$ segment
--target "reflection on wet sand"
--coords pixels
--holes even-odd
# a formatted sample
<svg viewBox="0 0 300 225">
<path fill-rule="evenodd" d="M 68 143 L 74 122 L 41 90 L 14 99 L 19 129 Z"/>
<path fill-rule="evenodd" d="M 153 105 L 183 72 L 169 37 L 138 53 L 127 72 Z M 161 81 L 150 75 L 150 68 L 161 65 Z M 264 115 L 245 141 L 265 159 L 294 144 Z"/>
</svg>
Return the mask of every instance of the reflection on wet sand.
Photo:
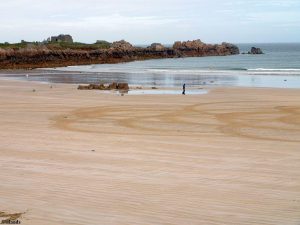
<svg viewBox="0 0 300 225">
<path fill-rule="evenodd" d="M 229 74 L 224 75 L 188 74 L 182 74 L 178 73 L 174 74 L 156 73 L 132 73 L 110 72 L 93 73 L 83 72 L 64 72 L 54 71 L 50 72 L 41 70 L 42 71 L 34 71 L 27 77 L 23 74 L 0 74 L 2 77 L 33 81 L 53 83 L 85 84 L 110 83 L 114 82 L 123 83 L 129 83 L 129 85 L 139 85 L 149 87 L 153 86 L 164 87 L 180 87 L 185 83 L 188 87 L 203 86 L 226 86 L 249 87 L 264 87 L 287 88 L 300 88 L 300 76 L 278 75 L 248 75 L 236 73 L 231 75 Z"/>
</svg>

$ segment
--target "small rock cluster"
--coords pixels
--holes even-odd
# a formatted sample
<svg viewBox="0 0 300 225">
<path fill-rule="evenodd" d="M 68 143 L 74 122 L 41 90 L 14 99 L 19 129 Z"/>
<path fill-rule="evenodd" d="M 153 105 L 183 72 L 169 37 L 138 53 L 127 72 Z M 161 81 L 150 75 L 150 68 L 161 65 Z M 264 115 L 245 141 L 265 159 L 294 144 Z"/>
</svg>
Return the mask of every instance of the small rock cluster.
<svg viewBox="0 0 300 225">
<path fill-rule="evenodd" d="M 263 52 L 260 48 L 252 47 L 250 52 L 247 53 L 249 54 L 263 54 Z"/>
<path fill-rule="evenodd" d="M 264 54 L 264 53 L 261 48 L 252 47 L 251 50 L 246 53 L 244 52 L 241 54 L 246 54 L 255 55 Z"/>
<path fill-rule="evenodd" d="M 80 85 L 78 86 L 78 90 L 129 90 L 129 86 L 128 83 L 119 83 L 113 82 L 107 86 L 103 84 L 94 84 L 84 85 Z"/>
</svg>

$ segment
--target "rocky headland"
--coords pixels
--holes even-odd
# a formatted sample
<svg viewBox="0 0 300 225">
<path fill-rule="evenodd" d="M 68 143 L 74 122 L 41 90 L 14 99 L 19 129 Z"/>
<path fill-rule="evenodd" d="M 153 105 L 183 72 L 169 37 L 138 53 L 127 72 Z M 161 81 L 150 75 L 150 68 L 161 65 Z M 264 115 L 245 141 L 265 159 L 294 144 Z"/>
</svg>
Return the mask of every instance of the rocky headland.
<svg viewBox="0 0 300 225">
<path fill-rule="evenodd" d="M 188 57 L 221 56 L 239 54 L 239 48 L 232 44 L 227 43 L 217 44 L 206 44 L 199 40 L 180 42 L 175 42 L 172 47 L 166 47 L 159 43 L 154 43 L 147 48 L 137 47 L 123 40 L 112 43 L 106 48 L 93 48 L 82 45 L 80 47 L 72 48 L 72 44 L 67 47 L 59 47 L 45 44 L 33 45 L 28 45 L 24 47 L 12 47 L 0 48 L 0 69 L 25 69 L 44 68 L 59 67 L 77 65 L 99 64 L 108 63 L 116 63 L 140 60 L 168 58 Z"/>
</svg>

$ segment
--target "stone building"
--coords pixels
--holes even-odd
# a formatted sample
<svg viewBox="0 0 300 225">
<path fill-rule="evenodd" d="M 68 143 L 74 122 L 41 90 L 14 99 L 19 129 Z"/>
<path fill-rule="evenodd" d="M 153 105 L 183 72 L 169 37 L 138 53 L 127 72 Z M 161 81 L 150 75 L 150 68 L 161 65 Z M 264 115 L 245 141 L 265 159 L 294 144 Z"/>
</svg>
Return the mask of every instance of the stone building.
<svg viewBox="0 0 300 225">
<path fill-rule="evenodd" d="M 73 39 L 71 35 L 67 35 L 61 34 L 57 36 L 53 36 L 47 40 L 51 41 L 49 42 L 62 42 L 73 43 Z"/>
</svg>

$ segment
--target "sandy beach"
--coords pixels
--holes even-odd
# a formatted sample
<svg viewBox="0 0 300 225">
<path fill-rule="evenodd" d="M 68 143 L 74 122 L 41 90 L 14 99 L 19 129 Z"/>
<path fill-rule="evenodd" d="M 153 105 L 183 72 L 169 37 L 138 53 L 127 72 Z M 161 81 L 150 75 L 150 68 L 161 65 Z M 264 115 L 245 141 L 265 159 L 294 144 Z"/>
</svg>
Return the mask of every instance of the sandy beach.
<svg viewBox="0 0 300 225">
<path fill-rule="evenodd" d="M 205 95 L 144 95 L 124 96 L 102 93 L 98 91 L 78 91 L 74 85 L 60 84 L 45 84 L 32 82 L 0 80 L 0 154 L 0 219 L 7 219 L 10 214 L 23 213 L 19 218 L 22 224 L 35 225 L 168 225 L 250 224 L 271 225 L 300 225 L 300 89 L 234 88 L 213 88 Z"/>
</svg>

